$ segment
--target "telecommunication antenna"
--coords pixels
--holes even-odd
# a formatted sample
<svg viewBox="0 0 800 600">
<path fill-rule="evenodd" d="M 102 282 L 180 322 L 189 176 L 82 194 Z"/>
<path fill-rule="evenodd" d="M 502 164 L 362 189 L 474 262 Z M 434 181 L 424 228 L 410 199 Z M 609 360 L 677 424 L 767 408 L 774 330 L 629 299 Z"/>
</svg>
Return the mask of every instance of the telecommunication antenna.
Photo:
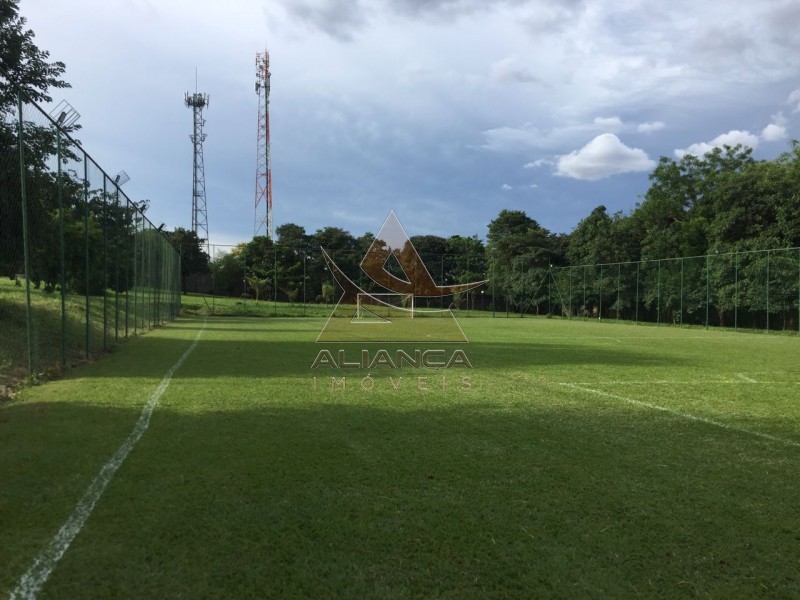
<svg viewBox="0 0 800 600">
<path fill-rule="evenodd" d="M 255 90 L 258 95 L 257 155 L 255 200 L 254 236 L 261 235 L 268 235 L 270 239 L 274 239 L 273 206 L 272 197 L 270 153 L 269 102 L 270 87 L 269 54 L 265 49 L 264 53 L 256 53 L 256 75 Z"/>
<path fill-rule="evenodd" d="M 193 175 L 192 198 L 192 229 L 200 240 L 205 243 L 206 252 L 210 255 L 204 169 L 203 146 L 206 136 L 203 132 L 205 121 L 203 117 L 203 109 L 209 105 L 209 95 L 197 92 L 193 94 L 185 93 L 185 105 L 193 110 L 193 133 L 190 137 L 193 145 Z"/>
</svg>

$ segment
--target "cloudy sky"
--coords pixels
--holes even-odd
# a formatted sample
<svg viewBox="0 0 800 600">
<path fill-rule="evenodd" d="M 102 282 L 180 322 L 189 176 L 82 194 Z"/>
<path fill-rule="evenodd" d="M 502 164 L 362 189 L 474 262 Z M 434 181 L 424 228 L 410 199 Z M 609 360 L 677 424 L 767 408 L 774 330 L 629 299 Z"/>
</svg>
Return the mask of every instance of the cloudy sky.
<svg viewBox="0 0 800 600">
<path fill-rule="evenodd" d="M 660 157 L 705 152 L 716 145 L 744 143 L 754 147 L 757 158 L 775 158 L 800 134 L 800 4 L 795 0 L 724 0 L 653 2 L 642 0 L 184 0 L 21 0 L 20 11 L 36 34 L 35 43 L 66 64 L 71 89 L 56 90 L 55 99 L 65 98 L 82 114 L 80 138 L 91 155 L 112 175 L 123 169 L 132 177 L 124 190 L 135 200 L 149 198 L 151 220 L 171 227 L 191 225 L 192 163 L 192 114 L 184 104 L 184 92 L 197 90 L 210 94 L 204 149 L 209 230 L 212 243 L 248 241 L 253 235 L 256 161 L 257 97 L 254 91 L 256 52 L 268 49 L 271 57 L 271 149 L 275 224 L 298 223 L 310 233 L 329 224 L 358 234 L 377 231 L 390 210 L 395 210 L 409 234 L 486 235 L 486 226 L 503 208 L 523 210 L 553 232 L 568 232 L 599 203 L 628 213 L 648 188 L 648 176 Z"/>
</svg>

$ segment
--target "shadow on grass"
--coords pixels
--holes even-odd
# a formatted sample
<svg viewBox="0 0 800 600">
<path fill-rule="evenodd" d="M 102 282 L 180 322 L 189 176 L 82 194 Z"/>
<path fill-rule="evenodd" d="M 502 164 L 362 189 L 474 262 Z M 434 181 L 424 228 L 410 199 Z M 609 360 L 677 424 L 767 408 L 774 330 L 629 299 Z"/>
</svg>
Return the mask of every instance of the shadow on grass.
<svg viewBox="0 0 800 600">
<path fill-rule="evenodd" d="M 413 355 L 416 349 L 444 349 L 446 361 L 456 349 L 464 350 L 476 373 L 482 368 L 497 370 L 595 365 L 630 367 L 679 366 L 689 361 L 672 356 L 668 358 L 636 348 L 591 343 L 567 345 L 560 343 L 537 341 L 535 337 L 522 341 L 452 344 L 397 344 L 314 343 L 322 320 L 298 321 L 292 318 L 268 322 L 256 321 L 251 329 L 241 327 L 242 318 L 209 318 L 199 343 L 190 360 L 174 374 L 175 379 L 229 377 L 307 377 L 314 374 L 324 376 L 348 374 L 349 369 L 333 369 L 324 365 L 312 371 L 311 366 L 320 351 L 326 349 L 338 362 L 341 349 L 347 362 L 360 362 L 362 349 L 368 349 L 371 361 L 379 349 L 386 349 L 393 358 L 399 348 Z M 78 369 L 71 372 L 67 377 L 162 377 L 168 365 L 175 361 L 187 348 L 203 321 L 195 319 L 182 319 L 168 325 L 167 329 L 178 334 L 141 336 L 130 348 L 136 356 L 108 357 L 88 370 Z M 385 366 L 374 366 L 365 370 L 377 374 L 389 374 L 396 371 Z M 419 368 L 420 375 L 432 370 Z"/>
<path fill-rule="evenodd" d="M 415 399 L 375 397 L 355 405 L 333 396 L 319 401 L 274 399 L 267 393 L 258 406 L 240 409 L 218 407 L 210 397 L 176 399 L 167 395 L 152 417 L 150 428 L 127 460 L 43 591 L 53 596 L 74 596 L 78 590 L 95 596 L 284 597 L 506 596 L 589 597 L 796 596 L 800 591 L 797 569 L 800 552 L 796 499 L 797 449 L 653 412 L 629 410 L 600 402 L 596 408 L 566 401 L 498 406 L 476 397 L 448 406 L 423 406 Z M 19 403 L 0 412 L 0 548 L 0 592 L 8 592 L 45 542 L 55 533 L 89 482 L 130 431 L 140 409 L 102 408 L 69 402 L 45 404 Z"/>
</svg>

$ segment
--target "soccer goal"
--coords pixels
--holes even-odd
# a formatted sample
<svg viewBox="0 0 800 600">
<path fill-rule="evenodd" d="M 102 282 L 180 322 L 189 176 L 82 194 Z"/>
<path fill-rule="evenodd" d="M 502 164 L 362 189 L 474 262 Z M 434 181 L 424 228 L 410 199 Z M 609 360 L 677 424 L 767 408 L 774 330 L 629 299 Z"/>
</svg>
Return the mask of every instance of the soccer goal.
<svg viewBox="0 0 800 600">
<path fill-rule="evenodd" d="M 414 305 L 414 295 L 403 293 L 358 293 L 356 309 L 355 320 L 365 322 L 381 322 L 399 318 L 413 318 L 415 310 Z"/>
</svg>

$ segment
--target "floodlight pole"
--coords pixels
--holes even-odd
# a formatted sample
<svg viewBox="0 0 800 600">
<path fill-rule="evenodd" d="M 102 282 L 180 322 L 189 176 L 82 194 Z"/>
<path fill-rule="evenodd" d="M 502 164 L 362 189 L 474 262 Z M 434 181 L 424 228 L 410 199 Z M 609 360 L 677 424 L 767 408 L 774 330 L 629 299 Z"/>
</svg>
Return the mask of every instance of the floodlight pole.
<svg viewBox="0 0 800 600">
<path fill-rule="evenodd" d="M 306 263 L 307 255 L 305 251 L 303 251 L 303 316 L 306 317 Z"/>
<path fill-rule="evenodd" d="M 66 113 L 62 112 L 56 124 L 57 150 L 57 189 L 59 220 L 59 233 L 60 241 L 59 258 L 60 262 L 61 312 L 61 349 L 62 367 L 66 367 L 67 360 L 66 359 L 67 352 L 66 341 L 67 330 L 66 315 L 66 285 L 65 262 L 65 227 L 63 201 L 62 178 L 61 149 L 61 124 Z"/>
<path fill-rule="evenodd" d="M 207 137 L 202 130 L 205 123 L 203 116 L 203 109 L 209 105 L 209 98 L 208 94 L 196 92 L 192 95 L 187 92 L 185 96 L 185 105 L 193 110 L 193 133 L 190 137 L 193 145 L 193 175 L 192 198 L 192 230 L 201 241 L 205 241 L 207 254 L 210 254 L 205 183 L 203 151 L 203 143 Z"/>
</svg>

